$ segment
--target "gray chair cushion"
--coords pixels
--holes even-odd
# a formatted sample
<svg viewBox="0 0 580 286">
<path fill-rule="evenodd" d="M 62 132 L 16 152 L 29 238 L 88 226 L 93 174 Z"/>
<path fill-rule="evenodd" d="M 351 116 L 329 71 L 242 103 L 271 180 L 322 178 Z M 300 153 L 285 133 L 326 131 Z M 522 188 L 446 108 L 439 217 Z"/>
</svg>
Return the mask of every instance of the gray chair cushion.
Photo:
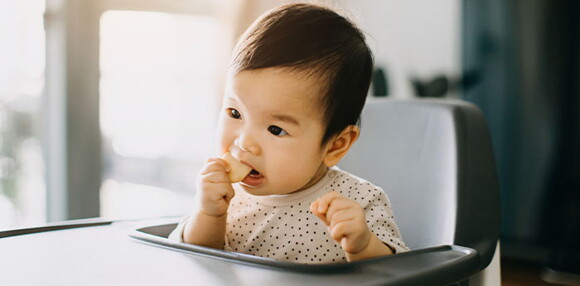
<svg viewBox="0 0 580 286">
<path fill-rule="evenodd" d="M 368 180 L 384 189 L 390 198 L 398 225 L 405 241 L 410 248 L 415 249 L 446 244 L 455 244 L 475 248 L 482 258 L 482 269 L 491 261 L 499 233 L 499 198 L 497 181 L 490 140 L 482 114 L 474 105 L 456 100 L 408 100 L 370 99 L 363 112 L 361 136 L 339 166 L 343 169 Z"/>
</svg>

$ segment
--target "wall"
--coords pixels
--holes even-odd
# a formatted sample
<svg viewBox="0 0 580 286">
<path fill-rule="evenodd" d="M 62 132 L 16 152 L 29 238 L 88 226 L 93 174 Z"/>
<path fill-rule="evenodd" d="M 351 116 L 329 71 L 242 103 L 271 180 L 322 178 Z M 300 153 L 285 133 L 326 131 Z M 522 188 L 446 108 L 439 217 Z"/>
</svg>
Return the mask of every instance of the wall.
<svg viewBox="0 0 580 286">
<path fill-rule="evenodd" d="M 367 40 L 375 54 L 376 64 L 385 68 L 389 77 L 390 93 L 393 97 L 402 98 L 410 97 L 414 94 L 410 80 L 413 76 L 430 79 L 435 73 L 457 76 L 460 70 L 461 63 L 460 40 L 460 22 L 461 2 L 457 0 L 442 0 L 438 1 L 420 0 L 397 1 L 393 0 L 378 0 L 356 1 L 337 0 L 337 5 L 351 11 L 355 20 L 368 35 Z"/>
</svg>

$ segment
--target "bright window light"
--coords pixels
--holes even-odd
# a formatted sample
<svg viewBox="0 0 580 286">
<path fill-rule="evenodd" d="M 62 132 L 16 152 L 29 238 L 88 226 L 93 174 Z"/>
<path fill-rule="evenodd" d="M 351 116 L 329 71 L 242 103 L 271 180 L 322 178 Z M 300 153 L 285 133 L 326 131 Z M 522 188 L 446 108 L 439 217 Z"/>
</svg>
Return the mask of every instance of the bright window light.
<svg viewBox="0 0 580 286">
<path fill-rule="evenodd" d="M 166 156 L 194 159 L 196 155 L 196 149 L 207 149 L 211 140 L 199 140 L 199 135 L 211 134 L 214 127 L 210 119 L 214 119 L 219 91 L 217 85 L 218 67 L 215 62 L 220 55 L 215 47 L 218 43 L 218 25 L 215 19 L 208 17 L 182 16 L 163 13 L 124 11 L 108 11 L 101 17 L 101 48 L 100 52 L 101 82 L 100 102 L 101 114 L 101 129 L 104 137 L 111 140 L 113 151 L 122 156 L 156 159 Z"/>
<path fill-rule="evenodd" d="M 42 122 L 42 116 L 45 112 L 43 104 L 43 94 L 45 82 L 45 39 L 44 22 L 45 0 L 16 1 L 10 0 L 0 0 L 0 229 L 42 224 L 46 221 L 46 193 L 45 164 L 42 148 L 42 134 L 47 125 Z"/>
<path fill-rule="evenodd" d="M 100 120 L 105 160 L 104 178 L 107 182 L 101 189 L 102 215 L 106 217 L 123 218 L 159 214 L 159 208 L 176 210 L 189 211 L 175 201 L 176 191 L 193 192 L 195 175 L 207 157 L 211 156 L 221 91 L 220 82 L 223 59 L 222 41 L 219 23 L 213 17 L 180 15 L 152 12 L 122 11 L 107 11 L 102 15 L 100 23 Z M 165 206 L 128 203 L 136 200 L 165 202 Z"/>
</svg>

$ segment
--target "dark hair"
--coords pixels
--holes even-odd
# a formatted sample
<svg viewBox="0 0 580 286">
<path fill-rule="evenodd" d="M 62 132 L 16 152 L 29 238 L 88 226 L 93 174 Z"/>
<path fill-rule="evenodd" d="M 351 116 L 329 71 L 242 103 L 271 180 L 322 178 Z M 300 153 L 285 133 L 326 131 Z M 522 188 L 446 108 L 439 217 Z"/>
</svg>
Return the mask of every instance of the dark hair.
<svg viewBox="0 0 580 286">
<path fill-rule="evenodd" d="M 270 11 L 258 19 L 243 35 L 235 48 L 231 71 L 236 74 L 243 71 L 272 67 L 283 67 L 302 72 L 309 76 L 318 76 L 324 81 L 323 92 L 319 105 L 325 110 L 324 115 L 325 132 L 322 141 L 323 145 L 347 126 L 360 124 L 360 114 L 365 103 L 370 83 L 373 66 L 372 53 L 366 44 L 364 35 L 353 23 L 328 8 L 310 4 L 288 4 Z"/>
</svg>

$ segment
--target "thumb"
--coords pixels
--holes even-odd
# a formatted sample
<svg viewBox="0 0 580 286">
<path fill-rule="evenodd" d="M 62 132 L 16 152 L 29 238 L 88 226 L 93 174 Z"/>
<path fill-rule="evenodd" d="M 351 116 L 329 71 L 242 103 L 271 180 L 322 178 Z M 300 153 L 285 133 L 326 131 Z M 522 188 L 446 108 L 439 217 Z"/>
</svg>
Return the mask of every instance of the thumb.
<svg viewBox="0 0 580 286">
<path fill-rule="evenodd" d="M 235 195 L 235 192 L 231 186 L 230 185 L 225 194 L 224 197 L 225 201 L 229 204 L 231 200 L 232 200 Z"/>
</svg>

